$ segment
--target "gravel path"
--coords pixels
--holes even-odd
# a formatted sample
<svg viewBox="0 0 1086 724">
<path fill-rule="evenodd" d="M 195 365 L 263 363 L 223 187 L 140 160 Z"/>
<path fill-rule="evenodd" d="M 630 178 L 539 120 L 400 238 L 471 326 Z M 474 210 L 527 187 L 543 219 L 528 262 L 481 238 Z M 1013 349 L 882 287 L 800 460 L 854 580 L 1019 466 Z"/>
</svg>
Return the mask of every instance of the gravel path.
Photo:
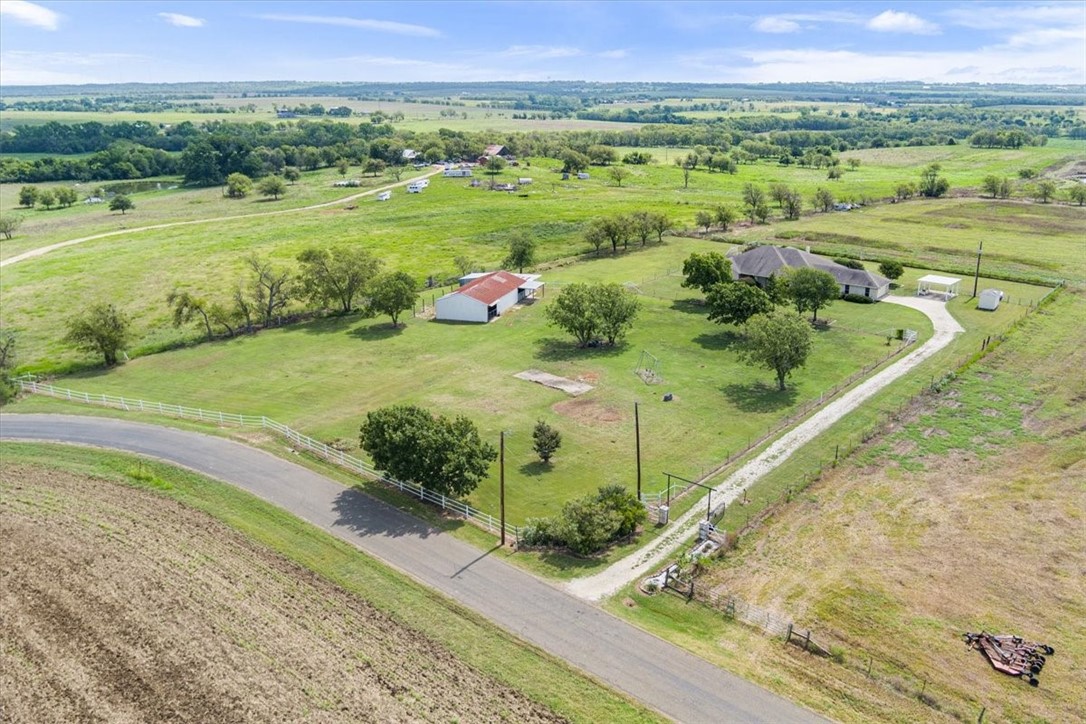
<svg viewBox="0 0 1086 724">
<path fill-rule="evenodd" d="M 406 185 L 416 180 L 428 178 L 439 173 L 442 169 L 434 169 L 428 173 L 392 184 L 358 193 L 331 201 L 303 207 L 230 216 L 215 217 L 195 220 L 173 222 L 105 232 L 56 243 L 24 252 L 0 262 L 1 268 L 66 247 L 94 240 L 115 236 L 182 226 L 231 221 L 240 219 L 282 215 L 325 208 Z"/>
<path fill-rule="evenodd" d="M 737 470 L 714 489 L 714 500 L 730 504 L 739 498 L 744 490 L 785 461 L 796 451 L 875 394 L 947 346 L 963 329 L 946 308 L 945 303 L 933 300 L 908 297 L 889 297 L 882 301 L 916 309 L 929 317 L 934 324 L 934 334 L 925 344 L 842 395 L 771 444 L 765 451 Z M 628 583 L 662 568 L 694 533 L 703 516 L 702 506 L 696 506 L 685 514 L 673 520 L 669 532 L 653 542 L 648 550 L 637 551 L 597 574 L 569 582 L 566 588 L 574 596 L 593 601 L 612 595 Z"/>
</svg>

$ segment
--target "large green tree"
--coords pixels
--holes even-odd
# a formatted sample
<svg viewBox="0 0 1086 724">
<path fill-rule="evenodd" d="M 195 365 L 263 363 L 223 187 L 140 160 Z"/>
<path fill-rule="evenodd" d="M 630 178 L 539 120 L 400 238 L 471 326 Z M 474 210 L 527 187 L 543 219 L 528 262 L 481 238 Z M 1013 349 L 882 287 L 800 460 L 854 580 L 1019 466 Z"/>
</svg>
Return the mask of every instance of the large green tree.
<svg viewBox="0 0 1086 724">
<path fill-rule="evenodd" d="M 275 266 L 270 260 L 260 257 L 254 253 L 247 258 L 246 262 L 252 274 L 250 282 L 251 298 L 264 326 L 269 327 L 280 318 L 285 309 L 294 296 L 293 275 L 290 270 Z"/>
<path fill-rule="evenodd" d="M 91 306 L 83 313 L 69 320 L 67 334 L 64 340 L 80 349 L 102 355 L 105 365 L 112 366 L 118 362 L 118 355 L 127 345 L 131 338 L 129 318 L 110 304 L 99 303 Z"/>
<path fill-rule="evenodd" d="M 882 275 L 888 279 L 892 280 L 896 280 L 904 274 L 904 267 L 902 263 L 894 260 L 885 260 L 879 264 L 879 270 Z"/>
<path fill-rule="evenodd" d="M 9 216 L 0 216 L 0 234 L 6 239 L 11 239 L 23 222 L 23 216 L 11 215 Z"/>
<path fill-rule="evenodd" d="M 636 296 L 618 283 L 608 283 L 593 286 L 592 308 L 599 321 L 599 329 L 610 345 L 616 344 L 632 326 L 640 309 L 640 303 Z"/>
<path fill-rule="evenodd" d="M 287 192 L 287 186 L 283 178 L 279 176 L 272 175 L 262 179 L 257 188 L 260 193 L 265 196 L 272 196 L 275 201 Z"/>
<path fill-rule="evenodd" d="M 28 208 L 33 207 L 36 203 L 40 192 L 38 188 L 33 186 L 23 186 L 20 190 L 18 195 L 19 201 L 19 205 Z"/>
<path fill-rule="evenodd" d="M 508 253 L 502 265 L 508 268 L 516 268 L 520 272 L 535 263 L 536 242 L 523 232 L 517 232 L 510 240 Z"/>
<path fill-rule="evenodd" d="M 731 261 L 720 252 L 708 252 L 704 253 L 694 252 L 684 261 L 682 271 L 685 278 L 681 284 L 683 287 L 700 289 L 704 293 L 708 293 L 709 289 L 718 284 L 724 284 L 732 282 L 732 268 Z"/>
<path fill-rule="evenodd" d="M 723 324 L 744 325 L 753 315 L 770 313 L 774 305 L 767 293 L 753 284 L 742 283 L 717 284 L 709 289 L 706 300 L 709 311 L 708 318 L 712 321 Z"/>
<path fill-rule="evenodd" d="M 582 283 L 574 283 L 562 287 L 559 297 L 546 307 L 546 314 L 551 324 L 574 336 L 581 348 L 587 346 L 597 335 L 600 323 L 593 306 L 593 294 L 589 285 Z"/>
<path fill-rule="evenodd" d="M 167 303 L 171 308 L 174 327 L 179 327 L 190 322 L 199 316 L 209 342 L 213 339 L 213 333 L 208 303 L 203 299 L 186 291 L 174 290 L 167 297 Z"/>
<path fill-rule="evenodd" d="M 563 287 L 560 296 L 546 308 L 546 314 L 551 323 L 575 337 L 580 347 L 585 347 L 602 334 L 608 344 L 616 344 L 632 326 L 640 309 L 639 299 L 619 284 L 613 283 L 589 285 L 581 283 L 575 283 Z"/>
<path fill-rule="evenodd" d="M 838 283 L 829 272 L 809 267 L 787 269 L 780 277 L 788 295 L 799 313 L 811 311 L 813 321 L 817 321 L 818 310 L 828 307 L 832 302 L 840 297 L 840 289 Z"/>
<path fill-rule="evenodd" d="M 231 198 L 243 198 L 249 194 L 253 187 L 253 180 L 248 176 L 239 172 L 235 172 L 228 175 L 226 181 L 226 187 L 227 195 Z"/>
<path fill-rule="evenodd" d="M 745 325 L 746 343 L 741 353 L 742 358 L 749 364 L 766 368 L 775 372 L 779 390 L 784 391 L 786 378 L 796 369 L 805 365 L 812 345 L 811 328 L 799 314 L 790 310 L 778 308 L 767 314 L 754 315 Z"/>
<path fill-rule="evenodd" d="M 937 163 L 931 163 L 921 172 L 921 179 L 918 189 L 919 193 L 924 196 L 934 198 L 943 196 L 950 190 L 949 182 L 944 176 L 940 176 L 941 166 Z"/>
<path fill-rule="evenodd" d="M 109 201 L 109 209 L 113 211 L 121 210 L 123 216 L 128 210 L 135 208 L 135 204 L 124 194 L 117 194 Z"/>
<path fill-rule="evenodd" d="M 463 416 L 450 420 L 413 405 L 396 405 L 369 412 L 360 428 L 360 443 L 377 467 L 396 479 L 421 485 L 436 493 L 453 496 L 463 496 L 471 493 L 486 476 L 490 465 L 498 457 L 495 448 L 481 439 L 475 425 Z"/>
<path fill-rule="evenodd" d="M 299 276 L 303 296 L 312 303 L 323 308 L 335 306 L 339 312 L 346 314 L 351 312 L 357 299 L 365 293 L 366 286 L 379 272 L 381 262 L 362 246 L 337 246 L 332 248 L 314 247 L 303 250 L 297 258 L 301 265 Z"/>
<path fill-rule="evenodd" d="M 373 313 L 387 315 L 391 318 L 393 328 L 397 327 L 400 314 L 413 308 L 417 298 L 417 288 L 415 280 L 408 274 L 402 271 L 390 271 L 376 275 L 368 286 L 368 312 Z"/>
</svg>

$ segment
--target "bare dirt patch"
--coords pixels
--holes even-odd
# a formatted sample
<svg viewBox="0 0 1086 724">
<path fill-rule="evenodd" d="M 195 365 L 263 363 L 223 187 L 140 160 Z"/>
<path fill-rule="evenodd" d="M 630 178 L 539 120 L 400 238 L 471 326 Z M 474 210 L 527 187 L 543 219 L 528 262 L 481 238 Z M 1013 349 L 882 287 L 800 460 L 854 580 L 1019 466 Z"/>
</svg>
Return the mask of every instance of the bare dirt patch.
<svg viewBox="0 0 1086 724">
<path fill-rule="evenodd" d="M 578 398 L 557 403 L 550 408 L 555 412 L 580 423 L 591 425 L 597 423 L 619 423 L 625 418 L 622 412 L 615 408 L 591 399 Z"/>
<path fill-rule="evenodd" d="M 356 596 L 258 546 L 204 514 L 170 500 L 112 482 L 28 466 L 6 464 L 0 488 L 2 540 L 0 602 L 0 707 L 6 720 L 18 722 L 65 721 L 327 722 L 482 721 L 557 721 L 558 716 L 514 690 L 478 672 L 426 636 L 409 629 Z"/>
<path fill-rule="evenodd" d="M 562 391 L 574 396 L 583 394 L 592 390 L 593 386 L 583 381 L 573 380 L 548 373 L 535 369 L 529 369 L 513 375 L 517 378 Z"/>
</svg>

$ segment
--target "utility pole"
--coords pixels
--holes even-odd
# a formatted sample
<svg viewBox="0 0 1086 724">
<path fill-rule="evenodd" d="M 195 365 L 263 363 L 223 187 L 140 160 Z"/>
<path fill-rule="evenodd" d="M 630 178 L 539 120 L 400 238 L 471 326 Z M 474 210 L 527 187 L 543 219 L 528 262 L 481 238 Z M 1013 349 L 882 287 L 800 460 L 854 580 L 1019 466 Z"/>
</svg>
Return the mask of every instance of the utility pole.
<svg viewBox="0 0 1086 724">
<path fill-rule="evenodd" d="M 506 543 L 506 526 L 505 503 L 505 484 L 504 463 L 505 453 L 504 439 L 505 433 L 501 430 L 500 437 L 500 499 L 501 537 L 500 535 L 501 545 L 504 547 Z"/>
<path fill-rule="evenodd" d="M 636 456 L 636 466 L 637 476 L 636 480 L 637 486 L 637 496 L 639 503 L 641 500 L 641 485 L 642 481 L 641 460 L 639 424 L 639 404 L 635 401 L 635 434 Z"/>
<path fill-rule="evenodd" d="M 977 291 L 979 279 L 979 274 L 983 244 L 983 241 L 980 241 L 978 246 L 976 267 L 973 294 L 974 299 L 977 295 Z"/>
</svg>

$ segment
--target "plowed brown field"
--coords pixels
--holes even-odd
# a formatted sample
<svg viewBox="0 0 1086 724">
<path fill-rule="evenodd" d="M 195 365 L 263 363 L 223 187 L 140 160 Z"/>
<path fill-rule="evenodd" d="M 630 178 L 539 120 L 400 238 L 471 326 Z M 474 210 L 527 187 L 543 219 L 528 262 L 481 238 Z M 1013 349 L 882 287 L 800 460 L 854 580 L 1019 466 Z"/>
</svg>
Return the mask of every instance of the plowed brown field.
<svg viewBox="0 0 1086 724">
<path fill-rule="evenodd" d="M 156 495 L 98 479 L 22 465 L 4 465 L 0 497 L 0 718 L 17 722 L 75 721 L 316 722 L 353 721 L 560 721 L 552 711 L 465 664 L 445 648 L 329 582 L 259 546 L 206 515 Z"/>
</svg>

